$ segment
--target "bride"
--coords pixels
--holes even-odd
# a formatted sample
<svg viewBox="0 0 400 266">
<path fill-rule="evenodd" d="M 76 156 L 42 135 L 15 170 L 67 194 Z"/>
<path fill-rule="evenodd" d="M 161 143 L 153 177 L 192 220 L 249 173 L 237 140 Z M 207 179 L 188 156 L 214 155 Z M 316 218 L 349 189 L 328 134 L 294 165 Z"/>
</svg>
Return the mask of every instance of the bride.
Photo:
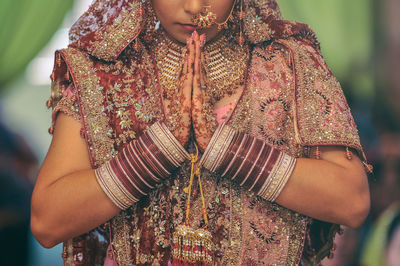
<svg viewBox="0 0 400 266">
<path fill-rule="evenodd" d="M 369 211 L 369 192 L 364 166 L 369 170 L 352 116 L 340 86 L 323 59 L 317 39 L 307 25 L 283 20 L 275 0 L 96 0 L 70 30 L 71 46 L 56 52 L 51 97 L 47 103 L 53 110 L 52 142 L 37 179 L 32 200 L 31 231 L 43 246 L 49 248 L 64 242 L 63 256 L 65 265 L 261 265 L 316 264 L 332 250 L 334 236 L 340 229 L 339 224 L 354 227 L 360 226 Z"/>
</svg>

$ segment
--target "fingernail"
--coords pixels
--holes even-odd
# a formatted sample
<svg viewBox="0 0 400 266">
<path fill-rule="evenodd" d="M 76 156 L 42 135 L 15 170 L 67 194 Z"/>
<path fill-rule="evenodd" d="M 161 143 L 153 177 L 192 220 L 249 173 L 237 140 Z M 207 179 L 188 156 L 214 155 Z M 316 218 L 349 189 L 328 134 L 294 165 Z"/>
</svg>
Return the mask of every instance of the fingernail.
<svg viewBox="0 0 400 266">
<path fill-rule="evenodd" d="M 196 30 L 194 31 L 193 31 L 192 35 L 192 39 L 195 40 L 198 36 L 198 34 Z"/>
</svg>

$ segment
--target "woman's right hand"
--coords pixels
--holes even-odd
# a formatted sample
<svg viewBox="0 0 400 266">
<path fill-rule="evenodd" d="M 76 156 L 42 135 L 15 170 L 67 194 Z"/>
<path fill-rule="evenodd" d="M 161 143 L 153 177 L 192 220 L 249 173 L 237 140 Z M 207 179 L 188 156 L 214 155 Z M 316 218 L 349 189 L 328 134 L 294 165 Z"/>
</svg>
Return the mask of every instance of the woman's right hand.
<svg viewBox="0 0 400 266">
<path fill-rule="evenodd" d="M 188 143 L 190 135 L 191 125 L 191 108 L 193 80 L 193 60 L 191 57 L 187 56 L 184 63 L 180 80 L 181 87 L 177 96 L 180 100 L 180 108 L 177 110 L 178 114 L 178 119 L 176 119 L 176 124 L 171 132 L 182 145 L 183 147 Z M 169 107 L 167 103 L 167 120 L 170 113 L 174 112 L 176 107 L 172 106 L 173 102 L 169 102 Z M 187 50 L 194 49 L 194 41 L 190 36 L 187 41 Z"/>
</svg>

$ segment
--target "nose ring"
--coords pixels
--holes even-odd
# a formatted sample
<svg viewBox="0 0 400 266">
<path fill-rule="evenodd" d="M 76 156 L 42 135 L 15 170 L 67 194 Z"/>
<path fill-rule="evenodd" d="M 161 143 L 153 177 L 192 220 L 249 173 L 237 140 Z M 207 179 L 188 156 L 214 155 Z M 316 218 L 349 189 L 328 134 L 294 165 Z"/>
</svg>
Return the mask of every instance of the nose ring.
<svg viewBox="0 0 400 266">
<path fill-rule="evenodd" d="M 193 16 L 192 21 L 195 25 L 202 29 L 206 28 L 210 28 L 212 25 L 216 23 L 216 18 L 217 20 L 216 14 L 209 10 L 211 6 L 205 6 L 203 11 L 202 11 L 198 14 Z"/>
</svg>

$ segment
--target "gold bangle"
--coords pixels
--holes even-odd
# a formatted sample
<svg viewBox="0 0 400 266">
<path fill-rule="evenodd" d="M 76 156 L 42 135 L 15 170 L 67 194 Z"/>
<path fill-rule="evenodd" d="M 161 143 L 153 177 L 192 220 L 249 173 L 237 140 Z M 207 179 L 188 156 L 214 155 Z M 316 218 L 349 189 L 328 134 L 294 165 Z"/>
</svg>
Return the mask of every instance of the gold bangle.
<svg viewBox="0 0 400 266">
<path fill-rule="evenodd" d="M 261 187 L 261 188 L 258 193 L 260 195 L 264 194 L 267 189 L 268 189 L 271 182 L 272 178 L 268 178 L 271 176 L 271 172 L 267 177 L 264 183 Z M 265 161 L 263 166 L 257 177 L 256 181 L 257 183 L 260 177 L 261 177 L 264 172 L 266 167 L 268 164 L 270 160 L 272 155 L 273 155 L 273 151 L 272 149 L 269 153 L 268 157 Z M 272 172 L 272 169 L 271 170 Z"/>
<path fill-rule="evenodd" d="M 260 190 L 259 195 L 269 201 L 271 201 L 272 192 L 274 188 L 276 185 L 277 180 L 276 176 L 278 172 L 278 170 L 281 165 L 281 161 L 283 153 L 279 154 L 278 158 L 274 165 L 264 184 L 262 190 Z"/>
<path fill-rule="evenodd" d="M 179 156 L 174 148 L 173 144 L 169 141 L 167 136 L 163 133 L 157 122 L 156 122 L 148 129 L 149 136 L 158 148 L 175 167 L 177 167 L 180 165 L 179 160 Z"/>
<path fill-rule="evenodd" d="M 172 144 L 168 141 L 167 137 L 163 134 L 159 127 L 157 127 L 154 123 L 147 131 L 149 136 L 156 146 L 175 167 L 179 167 L 179 162 L 176 158 L 171 150 L 172 148 Z"/>
<path fill-rule="evenodd" d="M 128 208 L 135 202 L 140 201 L 137 199 L 127 191 L 119 181 L 117 177 L 113 176 L 112 170 L 110 170 L 109 163 L 107 162 L 99 168 L 95 170 L 96 179 L 103 191 L 116 206 L 121 209 L 124 210 Z"/>
<path fill-rule="evenodd" d="M 176 139 L 169 130 L 166 130 L 159 121 L 150 126 L 148 132 L 150 137 L 163 154 L 166 156 L 175 167 L 179 167 L 184 160 L 189 157 L 189 156 L 182 146 L 183 145 L 178 144 Z"/>
<path fill-rule="evenodd" d="M 164 133 L 174 145 L 180 157 L 179 159 L 181 163 L 187 159 L 188 160 L 192 159 L 191 158 L 189 154 L 181 144 L 175 137 L 172 133 L 164 123 L 159 122 L 160 126 Z"/>
<path fill-rule="evenodd" d="M 219 135 L 222 129 L 225 124 L 224 123 L 220 125 L 219 125 L 211 138 L 209 143 L 206 148 L 199 162 L 199 167 L 200 167 L 204 166 L 206 169 L 210 169 L 209 161 L 208 156 L 209 158 L 210 153 L 214 146 L 214 144 L 218 138 Z"/>
<path fill-rule="evenodd" d="M 217 129 L 210 141 L 199 164 L 209 170 L 213 172 L 217 170 L 220 166 L 231 143 L 235 135 L 235 130 L 225 124 L 221 124 Z"/>
<path fill-rule="evenodd" d="M 214 145 L 215 149 L 213 149 L 215 154 L 215 156 L 213 155 L 213 151 L 210 152 L 210 160 L 211 166 L 210 171 L 215 172 L 220 166 L 224 157 L 225 157 L 227 151 L 234 137 L 235 132 L 232 128 L 228 126 L 224 126 L 219 136 Z"/>
<path fill-rule="evenodd" d="M 260 196 L 271 202 L 275 201 L 283 189 L 293 171 L 295 165 L 296 159 L 293 157 L 282 152 L 279 156 L 277 161 L 271 171 L 265 183 L 259 193 L 259 197 Z"/>
<path fill-rule="evenodd" d="M 271 197 L 271 201 L 275 201 L 278 197 L 287 183 L 294 169 L 296 163 L 296 159 L 286 154 L 285 154 L 283 159 L 282 162 L 282 166 L 280 167 L 278 175 L 279 177 L 276 188 L 274 190 Z"/>
</svg>

